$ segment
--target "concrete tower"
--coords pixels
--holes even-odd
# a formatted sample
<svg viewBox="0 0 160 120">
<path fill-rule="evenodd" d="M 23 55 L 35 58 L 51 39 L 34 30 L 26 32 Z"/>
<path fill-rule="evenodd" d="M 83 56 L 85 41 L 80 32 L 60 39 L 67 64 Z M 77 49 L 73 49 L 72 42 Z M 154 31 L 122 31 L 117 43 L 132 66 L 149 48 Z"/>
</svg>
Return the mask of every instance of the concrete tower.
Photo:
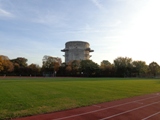
<svg viewBox="0 0 160 120">
<path fill-rule="evenodd" d="M 91 50 L 89 46 L 90 46 L 88 42 L 80 41 L 70 41 L 65 44 L 65 49 L 64 49 L 60 51 L 65 52 L 65 63 L 68 63 L 69 61 L 76 60 L 87 60 L 92 56 L 90 55 L 89 54 L 89 53 L 94 51 L 95 50 Z"/>
</svg>

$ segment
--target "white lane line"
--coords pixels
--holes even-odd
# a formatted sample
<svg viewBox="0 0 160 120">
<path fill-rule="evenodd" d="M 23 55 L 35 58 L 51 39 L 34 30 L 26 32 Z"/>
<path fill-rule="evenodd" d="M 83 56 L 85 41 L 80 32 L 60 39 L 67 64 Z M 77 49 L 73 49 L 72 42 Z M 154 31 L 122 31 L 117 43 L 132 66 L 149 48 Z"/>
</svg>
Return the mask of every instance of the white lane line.
<svg viewBox="0 0 160 120">
<path fill-rule="evenodd" d="M 150 106 L 155 104 L 160 103 L 160 101 L 156 102 L 149 104 L 139 107 L 133 109 L 123 112 L 110 116 L 100 119 L 98 120 L 104 120 L 112 118 L 123 114 L 137 110 L 142 108 Z"/>
<path fill-rule="evenodd" d="M 160 114 L 160 111 L 147 117 L 142 119 L 142 120 L 146 120 L 156 115 Z"/>
<path fill-rule="evenodd" d="M 160 97 L 158 96 L 154 96 L 152 97 L 146 98 L 138 100 L 136 100 L 129 102 L 117 105 L 109 107 L 96 110 L 95 110 L 88 112 L 77 114 L 64 117 L 53 119 L 51 120 L 61 120 L 65 119 L 79 116 L 88 114 L 97 112 L 105 110 L 112 108 L 113 108 L 125 105 L 136 102 L 145 100 L 150 99 L 157 97 Z"/>
</svg>

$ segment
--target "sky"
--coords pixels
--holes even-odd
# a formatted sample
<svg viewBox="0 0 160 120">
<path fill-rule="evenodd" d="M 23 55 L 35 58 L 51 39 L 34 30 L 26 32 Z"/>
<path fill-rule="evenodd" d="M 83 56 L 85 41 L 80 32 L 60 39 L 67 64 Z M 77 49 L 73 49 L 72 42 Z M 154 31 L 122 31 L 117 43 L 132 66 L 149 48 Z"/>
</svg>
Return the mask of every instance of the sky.
<svg viewBox="0 0 160 120">
<path fill-rule="evenodd" d="M 160 0 L 0 0 L 0 54 L 5 55 L 12 59 L 19 57 L 24 57 L 28 59 L 28 64 L 32 63 L 42 65 L 42 60 L 44 55 L 47 55 L 61 58 L 64 63 L 64 53 L 60 51 L 65 48 L 65 43 L 69 41 L 85 41 L 90 44 L 90 48 L 95 51 L 89 54 L 93 55 L 90 59 L 99 64 L 104 60 L 108 60 L 112 63 L 118 57 L 128 57 L 134 60 L 140 60 L 144 61 L 148 64 L 154 61 L 160 64 L 160 55 L 158 54 L 160 50 L 160 7 Z"/>
</svg>

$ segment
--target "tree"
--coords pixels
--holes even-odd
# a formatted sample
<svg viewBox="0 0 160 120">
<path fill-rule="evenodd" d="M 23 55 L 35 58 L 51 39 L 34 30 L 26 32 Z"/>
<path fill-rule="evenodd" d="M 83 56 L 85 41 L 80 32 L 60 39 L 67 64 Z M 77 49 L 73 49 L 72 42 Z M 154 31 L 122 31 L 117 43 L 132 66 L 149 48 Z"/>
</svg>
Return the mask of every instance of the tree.
<svg viewBox="0 0 160 120">
<path fill-rule="evenodd" d="M 80 63 L 80 70 L 84 75 L 85 76 L 89 76 L 87 77 L 92 76 L 96 76 L 99 71 L 99 67 L 97 63 L 96 63 L 91 60 L 82 60 Z"/>
<path fill-rule="evenodd" d="M 53 65 L 54 67 L 54 71 L 58 71 L 59 70 L 60 64 L 58 62 L 54 62 Z"/>
<path fill-rule="evenodd" d="M 134 72 L 138 75 L 136 76 L 141 76 L 141 75 L 146 73 L 147 71 L 147 66 L 145 62 L 146 61 L 133 61 L 132 63 Z"/>
<path fill-rule="evenodd" d="M 70 64 L 67 64 L 66 68 L 65 68 L 67 75 L 72 75 L 71 70 L 72 72 L 72 68 Z"/>
<path fill-rule="evenodd" d="M 153 75 L 155 78 L 160 69 L 160 66 L 155 62 L 151 62 L 149 65 L 149 70 L 152 75 L 153 73 Z"/>
<path fill-rule="evenodd" d="M 16 63 L 20 66 L 18 67 L 24 67 L 22 68 L 27 67 L 27 61 L 29 61 L 25 58 L 21 57 L 17 57 L 16 59 L 12 59 L 11 61 L 12 63 Z"/>
<path fill-rule="evenodd" d="M 35 76 L 40 74 L 40 66 L 36 64 L 32 64 L 34 63 L 31 64 L 28 66 L 30 75 L 35 75 Z"/>
<path fill-rule="evenodd" d="M 113 76 L 114 72 L 114 66 L 107 60 L 103 60 L 100 65 L 100 67 L 101 73 L 100 71 L 101 76 L 107 76 L 105 77 L 111 76 L 109 77 Z"/>
<path fill-rule="evenodd" d="M 59 68 L 58 72 L 57 73 L 58 76 L 66 76 L 66 63 L 62 63 L 60 67 Z"/>
<path fill-rule="evenodd" d="M 66 64 L 65 65 L 65 72 L 67 76 L 72 76 L 72 61 L 70 61 Z"/>
<path fill-rule="evenodd" d="M 3 61 L 2 57 L 0 57 L 0 72 L 4 70 Z"/>
<path fill-rule="evenodd" d="M 14 68 L 12 63 L 7 56 L 0 55 L 0 72 L 5 74 L 9 72 L 11 72 L 15 69 Z"/>
<path fill-rule="evenodd" d="M 57 72 L 58 71 L 61 64 L 61 62 L 60 58 L 57 58 L 50 56 L 45 55 L 43 58 L 42 62 L 43 61 L 42 69 L 43 71 L 44 72 L 48 74 L 53 74 Z"/>
<path fill-rule="evenodd" d="M 12 59 L 11 62 L 13 63 L 14 69 L 14 74 L 17 75 L 29 75 L 28 70 L 28 69 L 27 65 L 28 67 L 27 62 L 28 60 L 26 58 L 20 57 L 15 58 L 17 59 Z"/>
<path fill-rule="evenodd" d="M 80 66 L 80 60 L 73 60 L 72 62 L 71 60 L 70 67 L 71 65 L 72 75 L 76 76 L 80 74 L 80 70 L 79 72 Z"/>
<path fill-rule="evenodd" d="M 102 66 L 105 65 L 103 66 L 111 65 L 111 64 L 108 60 L 104 60 L 101 62 L 101 66 Z"/>
<path fill-rule="evenodd" d="M 111 63 L 107 60 L 103 60 L 101 63 L 100 67 L 101 69 L 105 69 L 107 66 L 111 66 Z"/>
<path fill-rule="evenodd" d="M 124 57 L 119 57 L 114 60 L 114 64 L 116 71 L 117 76 L 122 77 L 129 76 L 127 77 L 131 76 L 132 64 L 132 58 Z"/>
</svg>

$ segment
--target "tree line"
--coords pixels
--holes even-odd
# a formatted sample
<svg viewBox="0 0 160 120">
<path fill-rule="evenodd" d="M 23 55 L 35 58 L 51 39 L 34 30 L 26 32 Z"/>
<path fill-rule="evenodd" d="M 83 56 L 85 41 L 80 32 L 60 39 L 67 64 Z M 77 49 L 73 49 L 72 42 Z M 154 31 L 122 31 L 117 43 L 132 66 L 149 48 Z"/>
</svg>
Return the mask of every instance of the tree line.
<svg viewBox="0 0 160 120">
<path fill-rule="evenodd" d="M 65 76 L 86 77 L 155 77 L 159 75 L 160 75 L 160 67 L 157 62 L 152 61 L 148 66 L 145 61 L 140 61 L 142 60 L 137 61 L 133 61 L 132 58 L 126 57 L 118 57 L 111 63 L 107 60 L 103 60 L 100 65 L 91 60 L 75 60 L 71 61 L 68 63 L 61 63 L 61 59 L 55 59 L 54 57 L 50 56 L 44 56 L 42 60 L 42 67 L 36 64 L 31 63 L 33 64 L 28 65 L 27 62 L 28 61 L 26 58 L 20 57 L 14 59 L 10 59 L 6 56 L 2 55 L 0 55 L 0 75 L 3 76 Z"/>
</svg>

